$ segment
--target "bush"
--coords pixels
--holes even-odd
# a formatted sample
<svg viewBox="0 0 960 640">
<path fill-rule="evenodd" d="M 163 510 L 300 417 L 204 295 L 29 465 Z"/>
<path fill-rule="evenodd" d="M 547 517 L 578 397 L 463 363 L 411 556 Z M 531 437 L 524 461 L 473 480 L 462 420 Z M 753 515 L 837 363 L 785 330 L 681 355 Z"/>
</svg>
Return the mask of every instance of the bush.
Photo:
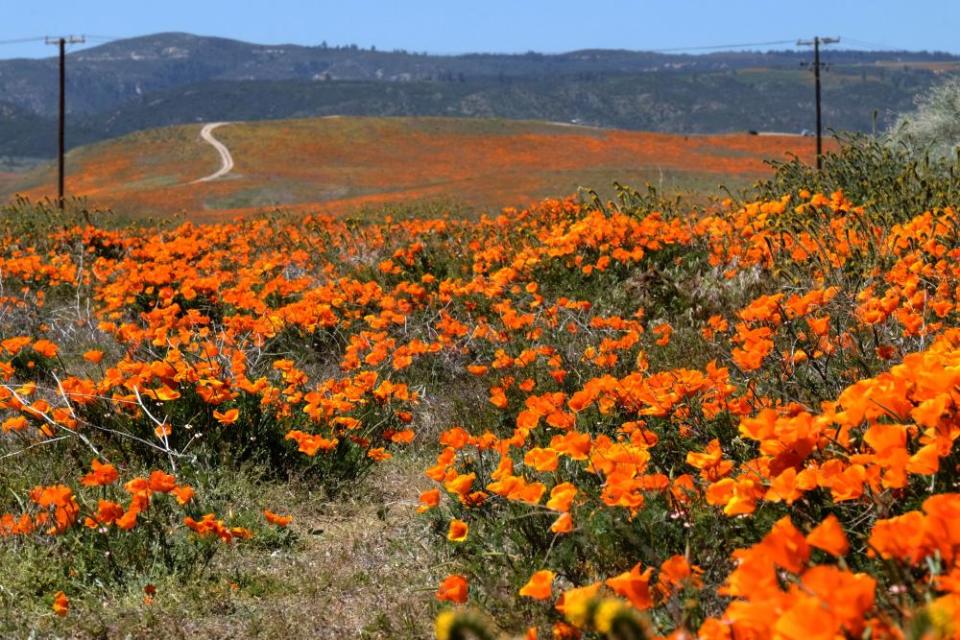
<svg viewBox="0 0 960 640">
<path fill-rule="evenodd" d="M 777 199 L 786 194 L 791 194 L 796 202 L 802 192 L 832 193 L 840 191 L 851 200 L 864 206 L 872 218 L 887 224 L 906 221 L 918 212 L 953 206 L 960 200 L 960 164 L 955 157 L 934 158 L 928 155 L 916 155 L 909 149 L 860 134 L 839 135 L 840 148 L 836 151 L 824 154 L 821 172 L 797 158 L 783 162 L 775 161 L 770 163 L 774 169 L 774 177 L 757 184 L 753 191 L 741 194 L 741 198 Z"/>
<path fill-rule="evenodd" d="M 899 116 L 887 134 L 889 146 L 901 148 L 914 157 L 930 157 L 942 160 L 955 161 L 960 153 L 960 78 L 951 78 L 916 98 L 916 110 Z"/>
</svg>

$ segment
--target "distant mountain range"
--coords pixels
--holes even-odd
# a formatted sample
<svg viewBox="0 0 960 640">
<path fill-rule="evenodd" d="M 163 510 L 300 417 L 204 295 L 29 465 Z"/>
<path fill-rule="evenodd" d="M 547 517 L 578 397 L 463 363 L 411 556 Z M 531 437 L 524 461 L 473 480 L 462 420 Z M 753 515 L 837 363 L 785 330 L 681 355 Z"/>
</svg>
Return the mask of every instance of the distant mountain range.
<svg viewBox="0 0 960 640">
<path fill-rule="evenodd" d="M 588 50 L 559 54 L 476 54 L 448 56 L 347 47 L 264 45 L 178 33 L 166 33 L 112 42 L 68 55 L 68 146 L 75 146 L 154 126 L 214 120 L 251 120 L 328 115 L 436 115 L 538 119 L 634 129 L 695 133 L 764 130 L 796 132 L 813 128 L 813 94 L 808 51 L 734 52 L 689 55 L 610 50 Z M 911 108 L 913 97 L 960 67 L 960 56 L 923 52 L 870 52 L 835 49 L 823 53 L 829 67 L 824 76 L 824 117 L 827 127 L 869 131 L 876 123 L 883 127 L 897 113 Z M 56 151 L 57 60 L 0 60 L 0 156 L 46 158 Z"/>
</svg>

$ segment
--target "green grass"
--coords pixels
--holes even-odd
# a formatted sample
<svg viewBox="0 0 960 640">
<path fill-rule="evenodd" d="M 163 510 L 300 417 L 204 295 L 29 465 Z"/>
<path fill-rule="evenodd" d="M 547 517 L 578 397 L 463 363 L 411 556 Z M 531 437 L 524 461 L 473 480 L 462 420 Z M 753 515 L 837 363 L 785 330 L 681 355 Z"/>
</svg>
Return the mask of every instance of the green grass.
<svg viewBox="0 0 960 640">
<path fill-rule="evenodd" d="M 256 542 L 239 543 L 220 549 L 206 571 L 145 571 L 118 584 L 100 586 L 94 576 L 71 576 L 85 586 L 72 589 L 70 616 L 58 619 L 49 608 L 53 593 L 63 587 L 62 563 L 52 561 L 47 548 L 33 544 L 0 546 L 0 637 L 143 638 L 329 638 L 412 639 L 425 637 L 434 616 L 425 592 L 435 590 L 434 552 L 416 541 L 424 524 L 414 512 L 419 487 L 427 485 L 421 473 L 428 460 L 426 450 L 413 450 L 377 468 L 371 476 L 332 499 L 308 483 L 263 483 L 255 470 L 217 475 L 204 490 L 229 497 L 226 508 L 239 512 L 267 503 L 295 518 L 288 531 Z M 146 585 L 157 589 L 151 604 L 144 603 Z"/>
</svg>

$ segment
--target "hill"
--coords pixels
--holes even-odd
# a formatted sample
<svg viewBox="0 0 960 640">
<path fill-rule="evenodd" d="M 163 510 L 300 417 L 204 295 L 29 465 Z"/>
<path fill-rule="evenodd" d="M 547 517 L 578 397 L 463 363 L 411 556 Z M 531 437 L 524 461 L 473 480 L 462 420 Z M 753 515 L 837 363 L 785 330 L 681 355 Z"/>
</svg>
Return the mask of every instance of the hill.
<svg viewBox="0 0 960 640">
<path fill-rule="evenodd" d="M 809 159 L 813 146 L 812 139 L 793 136 L 754 136 L 750 135 L 688 136 L 601 129 L 560 124 L 489 119 L 332 117 L 295 120 L 235 123 L 216 129 L 215 136 L 229 148 L 237 166 L 217 182 L 193 183 L 217 169 L 219 159 L 214 149 L 199 138 L 199 125 L 184 125 L 146 131 L 76 149 L 68 154 L 67 193 L 87 198 L 91 204 L 137 215 L 186 211 L 202 220 L 245 213 L 255 208 L 278 206 L 344 211 L 396 202 L 442 202 L 474 209 L 504 205 L 523 205 L 546 196 L 573 193 L 579 185 L 602 186 L 617 180 L 638 184 L 650 182 L 670 191 L 715 187 L 719 183 L 743 185 L 767 173 L 764 160 L 796 153 Z M 46 166 L 26 174 L 5 193 L 22 192 L 35 199 L 53 195 L 55 169 Z"/>
<path fill-rule="evenodd" d="M 960 628 L 960 240 L 958 164 L 917 163 L 907 155 L 867 141 L 829 156 L 822 171 L 791 166 L 742 200 L 701 210 L 685 201 L 657 207 L 626 194 L 617 207 L 557 199 L 476 219 L 434 215 L 259 217 L 211 225 L 113 226 L 107 216 L 51 216 L 27 206 L 0 212 L 0 496 L 0 638 L 193 638 L 423 640 L 637 639 L 641 638 L 947 640 Z M 649 159 L 724 169 L 753 158 L 744 136 L 679 138 L 512 123 L 373 119 L 232 125 L 215 130 L 237 150 L 262 152 L 264 167 L 279 157 L 288 174 L 314 172 L 322 155 L 358 185 L 392 158 L 438 155 L 420 181 L 484 174 L 483 158 L 508 148 L 518 166 L 582 162 L 540 141 L 573 136 L 585 157 L 642 139 Z M 164 172 L 180 180 L 175 158 L 195 169 L 191 127 L 150 133 L 168 148 L 163 167 L 123 169 L 131 181 Z"/>
<path fill-rule="evenodd" d="M 812 127 L 812 77 L 801 64 L 809 61 L 809 51 L 733 52 L 691 55 L 611 50 L 578 51 L 560 54 L 478 54 L 447 56 L 343 47 L 251 44 L 227 39 L 171 33 L 117 41 L 69 54 L 68 103 L 71 114 L 67 145 L 72 147 L 147 128 L 205 120 L 290 118 L 332 114 L 495 117 L 579 122 L 599 126 L 655 131 L 717 133 L 754 129 L 798 132 Z M 876 109 L 881 126 L 912 104 L 912 97 L 960 66 L 960 57 L 939 53 L 829 50 L 823 54 L 831 69 L 825 76 L 824 97 L 826 126 L 838 129 L 871 130 Z M 0 60 L 0 93 L 8 111 L 16 109 L 16 118 L 4 116 L 0 129 L 0 156 L 51 157 L 55 152 L 56 60 Z"/>
</svg>

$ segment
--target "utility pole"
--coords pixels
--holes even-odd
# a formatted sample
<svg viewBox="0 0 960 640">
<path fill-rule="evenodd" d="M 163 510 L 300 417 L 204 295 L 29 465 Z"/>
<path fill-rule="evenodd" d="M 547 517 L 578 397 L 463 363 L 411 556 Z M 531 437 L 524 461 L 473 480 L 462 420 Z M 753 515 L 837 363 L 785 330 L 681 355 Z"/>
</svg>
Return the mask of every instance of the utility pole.
<svg viewBox="0 0 960 640">
<path fill-rule="evenodd" d="M 72 36 L 53 38 L 47 37 L 45 41 L 47 45 L 59 45 L 59 124 L 58 147 L 58 205 L 62 212 L 65 202 L 64 188 L 65 180 L 65 164 L 64 160 L 65 150 L 65 78 L 66 44 L 82 44 L 86 40 L 81 36 L 76 36 Z"/>
<path fill-rule="evenodd" d="M 818 171 L 822 169 L 822 127 L 821 104 L 821 89 L 820 72 L 821 68 L 820 57 L 820 44 L 827 45 L 841 42 L 839 37 L 834 38 L 828 37 L 822 38 L 818 36 L 811 40 L 798 40 L 797 46 L 808 46 L 812 45 L 814 48 L 814 63 L 816 115 L 816 162 Z"/>
</svg>

